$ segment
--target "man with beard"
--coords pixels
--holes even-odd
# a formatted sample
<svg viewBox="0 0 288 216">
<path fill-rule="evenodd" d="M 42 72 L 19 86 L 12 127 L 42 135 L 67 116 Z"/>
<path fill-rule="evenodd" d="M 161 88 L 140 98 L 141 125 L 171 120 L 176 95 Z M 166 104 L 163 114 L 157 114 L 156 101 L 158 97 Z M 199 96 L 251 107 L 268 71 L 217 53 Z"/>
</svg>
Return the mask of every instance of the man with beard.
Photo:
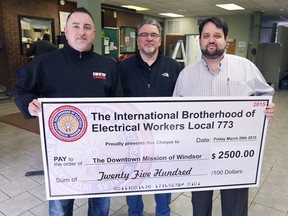
<svg viewBox="0 0 288 216">
<path fill-rule="evenodd" d="M 162 28 L 158 22 L 152 19 L 153 20 L 145 20 L 137 27 L 137 44 L 139 49 L 134 56 L 124 60 L 118 65 L 117 70 L 119 74 L 123 89 L 124 95 L 128 97 L 147 97 L 172 96 L 175 84 L 180 71 L 182 70 L 182 66 L 175 60 L 163 55 L 159 51 L 159 47 L 161 44 L 161 40 Z M 169 205 L 171 200 L 171 196 L 170 192 L 165 194 L 155 194 L 156 208 L 156 216 L 170 216 L 170 210 Z M 128 216 L 142 216 L 143 210 L 143 203 L 141 195 L 137 195 L 133 196 L 127 196 L 126 199 L 128 206 Z"/>
<path fill-rule="evenodd" d="M 245 58 L 233 55 L 225 54 L 225 49 L 227 46 L 228 36 L 228 26 L 227 21 L 221 18 L 211 17 L 203 21 L 199 27 L 199 42 L 203 56 L 202 59 L 186 67 L 180 74 L 175 87 L 173 95 L 182 97 L 187 96 L 250 96 L 273 95 L 274 89 L 267 84 L 260 72 L 254 64 Z M 248 188 L 243 188 L 239 189 L 233 189 L 221 190 L 221 203 L 223 216 L 246 216 L 248 213 Z M 212 212 L 212 201 L 213 191 L 192 192 L 193 216 L 211 216 Z M 266 109 L 265 114 L 268 119 L 273 118 L 275 111 L 275 106 L 272 102 Z"/>
</svg>

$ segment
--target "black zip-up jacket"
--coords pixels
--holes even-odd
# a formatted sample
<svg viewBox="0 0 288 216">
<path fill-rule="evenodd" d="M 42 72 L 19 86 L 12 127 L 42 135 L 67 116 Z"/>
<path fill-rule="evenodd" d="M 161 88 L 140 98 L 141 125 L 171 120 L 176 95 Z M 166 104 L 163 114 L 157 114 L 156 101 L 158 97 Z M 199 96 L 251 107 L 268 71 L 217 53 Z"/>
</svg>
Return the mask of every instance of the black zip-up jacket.
<svg viewBox="0 0 288 216">
<path fill-rule="evenodd" d="M 124 96 L 129 97 L 158 97 L 172 96 L 175 84 L 178 76 L 180 72 L 183 68 L 180 63 L 173 59 L 169 57 L 163 55 L 159 53 L 155 62 L 150 66 L 141 58 L 139 51 L 138 50 L 134 56 L 124 60 L 118 64 L 117 69 L 119 76 L 120 74 L 121 83 L 123 88 Z"/>
<path fill-rule="evenodd" d="M 33 118 L 28 111 L 28 105 L 33 99 L 42 97 L 46 98 L 97 97 L 122 96 L 122 91 L 121 84 L 117 75 L 115 63 L 110 60 L 95 53 L 91 50 L 86 52 L 80 52 L 72 48 L 66 43 L 63 48 L 55 51 L 40 55 L 40 56 L 34 59 L 25 67 L 24 72 L 13 90 L 13 94 L 15 98 L 15 102 L 25 118 Z"/>
</svg>

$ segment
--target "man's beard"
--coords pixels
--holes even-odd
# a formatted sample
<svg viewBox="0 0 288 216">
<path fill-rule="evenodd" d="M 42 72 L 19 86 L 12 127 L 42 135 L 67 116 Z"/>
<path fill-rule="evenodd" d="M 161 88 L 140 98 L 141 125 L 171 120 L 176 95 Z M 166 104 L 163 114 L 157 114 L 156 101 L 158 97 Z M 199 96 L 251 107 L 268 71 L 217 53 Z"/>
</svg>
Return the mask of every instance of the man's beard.
<svg viewBox="0 0 288 216">
<path fill-rule="evenodd" d="M 157 51 L 157 50 L 154 46 L 152 47 L 146 47 L 142 50 L 148 55 L 152 55 L 156 53 Z"/>
<path fill-rule="evenodd" d="M 208 59 L 216 59 L 222 56 L 225 51 L 225 49 L 216 49 L 215 51 L 211 52 L 208 51 L 208 49 L 201 49 L 201 51 L 204 57 Z"/>
</svg>

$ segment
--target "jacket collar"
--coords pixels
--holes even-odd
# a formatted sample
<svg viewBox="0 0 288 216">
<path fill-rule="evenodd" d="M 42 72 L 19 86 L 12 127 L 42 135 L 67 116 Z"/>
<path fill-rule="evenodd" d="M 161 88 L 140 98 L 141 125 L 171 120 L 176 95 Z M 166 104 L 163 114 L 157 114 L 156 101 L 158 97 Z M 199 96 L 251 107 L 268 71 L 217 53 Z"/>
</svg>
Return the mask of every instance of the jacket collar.
<svg viewBox="0 0 288 216">
<path fill-rule="evenodd" d="M 137 62 L 145 65 L 147 64 L 142 58 L 138 49 L 135 55 L 136 55 Z M 158 55 L 155 62 L 151 65 L 151 66 L 158 61 L 158 60 L 162 55 L 162 54 L 159 50 Z"/>
<path fill-rule="evenodd" d="M 64 52 L 74 60 L 76 61 L 83 60 L 87 59 L 91 57 L 93 53 L 93 47 L 91 50 L 87 51 L 79 52 L 81 51 L 76 50 L 73 48 L 66 42 L 63 48 Z"/>
</svg>

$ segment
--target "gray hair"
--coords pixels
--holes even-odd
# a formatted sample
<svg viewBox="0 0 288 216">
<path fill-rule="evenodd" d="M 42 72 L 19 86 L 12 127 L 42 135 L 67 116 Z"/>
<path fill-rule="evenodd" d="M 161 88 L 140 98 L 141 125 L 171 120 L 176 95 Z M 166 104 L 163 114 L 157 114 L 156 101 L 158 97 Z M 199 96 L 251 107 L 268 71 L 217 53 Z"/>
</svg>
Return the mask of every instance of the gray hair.
<svg viewBox="0 0 288 216">
<path fill-rule="evenodd" d="M 144 19 L 137 27 L 137 33 L 138 35 L 141 28 L 143 25 L 148 24 L 156 26 L 158 30 L 160 35 L 162 35 L 162 28 L 159 22 L 154 19 Z"/>
</svg>

